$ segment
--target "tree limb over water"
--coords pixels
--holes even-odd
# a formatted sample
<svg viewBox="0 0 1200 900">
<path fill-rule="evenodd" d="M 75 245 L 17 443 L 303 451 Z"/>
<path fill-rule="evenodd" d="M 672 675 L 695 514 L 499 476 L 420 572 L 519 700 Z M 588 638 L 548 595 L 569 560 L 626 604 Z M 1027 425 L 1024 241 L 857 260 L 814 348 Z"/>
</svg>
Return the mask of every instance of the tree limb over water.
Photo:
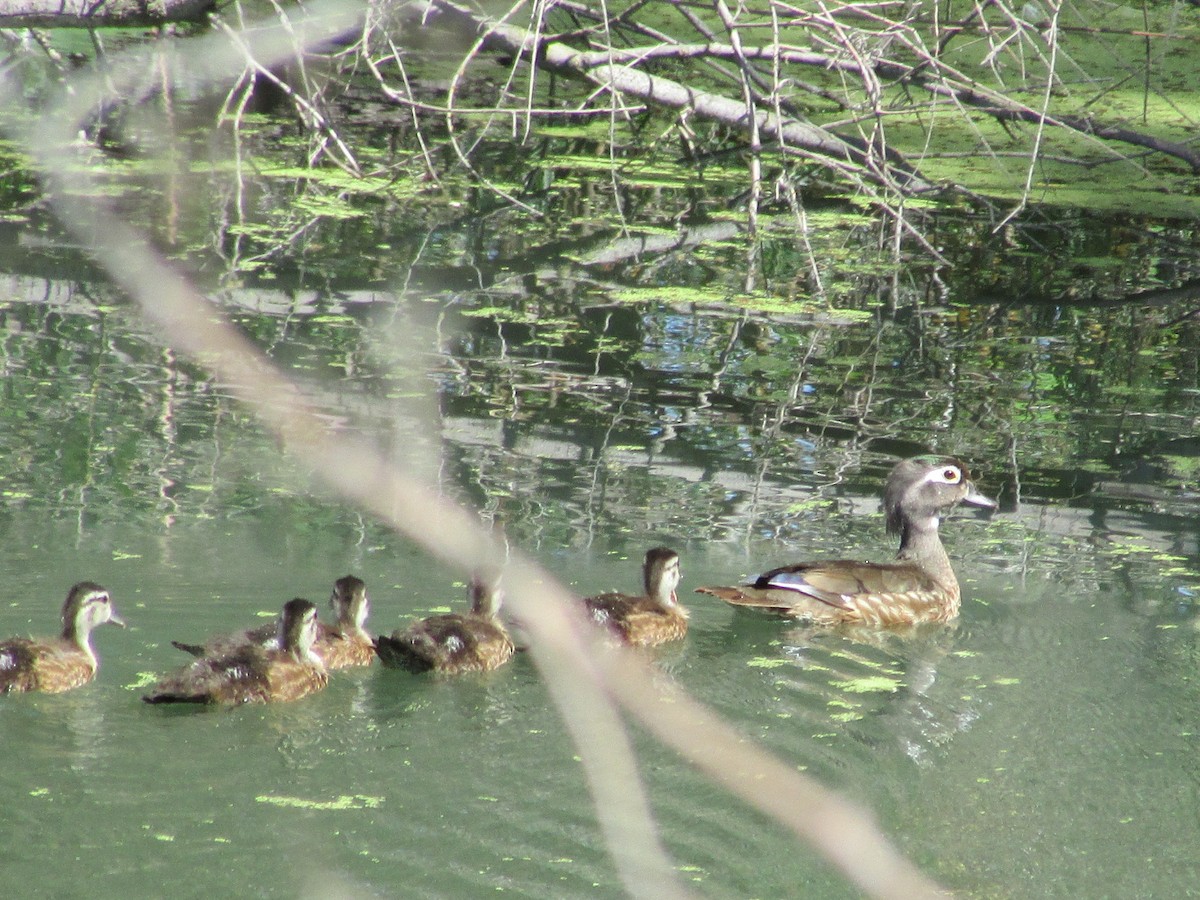
<svg viewBox="0 0 1200 900">
<path fill-rule="evenodd" d="M 1082 63 L 1063 37 L 1081 28 L 1059 22 L 1059 15 L 1034 23 L 1004 0 L 973 11 L 959 22 L 922 21 L 918 6 L 898 4 L 823 6 L 764 0 L 731 8 L 717 0 L 709 7 L 678 2 L 615 8 L 568 0 L 546 7 L 517 4 L 488 15 L 457 0 L 396 1 L 383 7 L 409 25 L 442 26 L 475 43 L 464 53 L 444 108 L 448 122 L 482 116 L 543 117 L 609 113 L 614 122 L 630 119 L 647 107 L 678 111 L 683 142 L 700 122 L 739 136 L 755 160 L 769 148 L 781 149 L 780 160 L 818 161 L 832 176 L 891 206 L 954 182 L 930 174 L 930 162 L 962 155 L 938 152 L 947 132 L 981 159 L 1012 159 L 1011 142 L 1025 140 L 1027 165 L 1011 179 L 1022 192 L 1019 209 L 1048 176 L 1037 171 L 1051 141 L 1057 141 L 1056 161 L 1063 166 L 1090 167 L 1096 159 L 1141 165 L 1117 149 L 1123 144 L 1181 161 L 1200 173 L 1200 152 L 1144 117 L 1146 128 L 1130 127 L 1131 118 L 1092 113 L 1094 101 L 1111 96 L 1114 74 L 1090 59 Z M 363 30 L 374 72 L 389 99 L 419 108 L 423 102 L 382 74 L 391 64 L 403 68 L 401 47 L 417 33 L 409 26 L 397 37 L 380 19 Z M 483 53 L 512 69 L 495 105 L 466 103 L 468 71 Z M 555 95 L 559 109 L 533 99 L 545 88 L 536 71 L 584 80 L 599 89 L 586 96 Z M 1157 90 L 1132 69 L 1118 86 L 1137 77 L 1147 103 Z M 1165 33 L 1105 30 L 1117 36 L 1169 39 Z M 691 146 L 698 159 L 714 148 Z M 928 139 L 913 142 L 914 128 Z"/>
<path fill-rule="evenodd" d="M 428 7 L 453 20 L 457 26 L 477 33 L 486 49 L 499 50 L 537 61 L 538 66 L 549 71 L 585 79 L 607 92 L 633 97 L 659 107 L 686 112 L 742 130 L 756 130 L 762 139 L 778 142 L 784 148 L 825 158 L 833 165 L 854 165 L 883 182 L 893 180 L 874 167 L 869 145 L 855 137 L 841 137 L 822 127 L 754 105 L 749 111 L 746 103 L 644 71 L 631 64 L 640 61 L 635 53 L 605 50 L 585 53 L 551 37 L 490 19 L 470 8 L 448 0 L 431 0 Z M 898 155 L 893 155 L 892 166 L 907 191 L 929 190 L 932 186 L 916 175 Z"/>
<path fill-rule="evenodd" d="M 293 69 L 302 73 L 320 56 L 332 64 L 328 81 L 303 76 L 301 85 L 265 66 L 256 67 L 259 81 L 274 80 L 321 143 L 317 153 L 357 175 L 353 147 L 339 137 L 338 117 L 329 102 L 365 67 L 386 99 L 421 113 L 443 113 L 460 160 L 474 172 L 470 154 L 497 121 L 510 122 L 518 141 L 528 137 L 532 121 L 603 115 L 612 121 L 613 144 L 625 143 L 617 128 L 641 126 L 648 108 L 675 112 L 678 121 L 662 132 L 683 145 L 683 164 L 702 166 L 712 155 L 734 148 L 749 155 L 751 235 L 757 203 L 809 179 L 815 161 L 828 179 L 888 210 L 903 231 L 914 232 L 899 212 L 907 198 L 942 192 L 988 193 L 948 160 L 987 159 L 1020 193 L 1017 209 L 1049 186 L 1087 178 L 1097 159 L 1140 168 L 1139 156 L 1120 153 L 1122 144 L 1200 170 L 1200 153 L 1183 129 L 1146 115 L 1149 102 L 1159 100 L 1182 117 L 1166 86 L 1180 83 L 1166 49 L 1151 60 L 1149 42 L 1186 39 L 1168 21 L 1162 30 L 1106 28 L 1107 9 L 1052 7 L 1048 18 L 1034 5 L 1005 0 L 969 8 L 960 19 L 943 21 L 925 5 L 894 2 L 834 5 L 776 0 L 602 4 L 573 0 L 481 8 L 459 0 L 382 0 L 362 7 L 347 3 L 346 12 L 361 12 L 360 27 L 327 47 L 298 49 Z M 150 26 L 172 21 L 200 21 L 217 7 L 213 0 L 19 0 L 0 11 L 0 28 Z M 440 30 L 466 40 L 445 104 L 431 104 L 407 69 Z M 1127 61 L 1107 52 L 1086 57 L 1075 32 L 1148 42 L 1127 48 Z M 482 102 L 498 63 L 511 66 L 492 103 Z M 1143 94 L 1136 113 L 1110 102 L 1119 91 Z M 592 85 L 590 92 L 561 90 L 545 73 Z M 457 139 L 466 120 L 483 124 L 462 147 Z M 414 119 L 424 148 L 438 139 Z M 762 168 L 769 153 L 782 175 Z M 1049 159 L 1060 168 L 1049 174 L 1043 164 Z M 454 53 L 452 40 L 435 50 Z M 1024 155 L 1024 172 L 1010 161 Z M 1111 110 L 1100 116 L 1098 100 Z"/>
<path fill-rule="evenodd" d="M 5 3 L 0 10 L 0 28 L 145 27 L 157 26 L 171 22 L 199 22 L 216 7 L 216 0 L 97 0 L 19 0 L 13 3 Z"/>
</svg>

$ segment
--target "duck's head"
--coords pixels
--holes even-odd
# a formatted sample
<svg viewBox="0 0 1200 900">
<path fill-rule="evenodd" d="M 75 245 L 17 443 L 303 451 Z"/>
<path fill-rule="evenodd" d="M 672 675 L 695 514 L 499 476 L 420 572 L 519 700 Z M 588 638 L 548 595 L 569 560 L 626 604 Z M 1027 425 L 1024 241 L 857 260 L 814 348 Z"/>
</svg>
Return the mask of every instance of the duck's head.
<svg viewBox="0 0 1200 900">
<path fill-rule="evenodd" d="M 941 515 L 956 505 L 962 503 L 994 510 L 999 504 L 977 490 L 964 463 L 952 457 L 932 457 L 926 456 L 903 460 L 893 468 L 886 481 L 884 493 L 884 505 L 888 533 L 903 535 L 910 527 L 923 531 L 937 529 Z"/>
<path fill-rule="evenodd" d="M 309 601 L 301 598 L 295 598 L 284 605 L 280 620 L 279 642 L 284 650 L 302 659 L 312 656 L 312 646 L 318 635 L 318 624 L 317 607 Z"/>
<path fill-rule="evenodd" d="M 473 614 L 492 619 L 497 618 L 502 603 L 504 595 L 500 571 L 482 571 L 475 573 L 470 582 L 468 589 Z"/>
<path fill-rule="evenodd" d="M 362 580 L 352 575 L 347 575 L 335 581 L 330 600 L 330 605 L 339 624 L 361 630 L 369 614 L 369 601 L 365 584 Z"/>
<path fill-rule="evenodd" d="M 646 595 L 655 599 L 664 606 L 671 606 L 677 604 L 676 592 L 681 578 L 680 557 L 674 550 L 666 547 L 655 547 L 646 552 L 643 565 L 643 581 Z"/>
<path fill-rule="evenodd" d="M 125 623 L 117 613 L 105 588 L 93 582 L 84 581 L 76 584 L 70 589 L 62 610 L 63 638 L 84 642 L 93 629 L 102 624 L 109 623 L 125 628 Z"/>
</svg>

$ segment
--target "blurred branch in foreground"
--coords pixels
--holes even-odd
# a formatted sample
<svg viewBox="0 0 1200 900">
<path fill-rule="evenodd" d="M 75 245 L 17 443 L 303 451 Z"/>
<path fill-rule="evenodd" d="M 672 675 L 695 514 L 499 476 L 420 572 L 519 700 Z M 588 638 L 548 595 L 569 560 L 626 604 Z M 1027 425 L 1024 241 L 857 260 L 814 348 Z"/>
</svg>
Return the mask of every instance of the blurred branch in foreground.
<svg viewBox="0 0 1200 900">
<path fill-rule="evenodd" d="M 708 709 L 680 692 L 666 693 L 655 684 L 645 663 L 628 654 L 602 651 L 568 592 L 548 573 L 519 555 L 505 569 L 510 604 L 529 629 L 534 658 L 574 739 L 587 776 L 603 833 L 626 889 L 634 895 L 658 898 L 687 895 L 660 841 L 620 713 L 622 709 L 709 776 L 804 839 L 864 892 L 875 897 L 937 897 L 938 888 L 897 852 L 866 813 L 750 743 Z M 476 567 L 503 563 L 505 552 L 472 514 L 391 466 L 374 447 L 330 429 L 299 389 L 148 244 L 144 236 L 112 213 L 98 196 L 87 170 L 70 164 L 67 152 L 84 116 L 102 101 L 135 89 L 110 72 L 100 77 L 87 72 L 72 77 L 62 109 L 19 137 L 38 163 L 47 195 L 60 222 L 80 240 L 117 285 L 140 304 L 147 318 L 163 329 L 168 344 L 208 368 L 229 393 L 249 405 L 297 459 L 312 467 L 349 502 L 371 513 L 465 575 Z M 210 83 L 223 86 L 242 63 L 242 52 L 217 35 L 178 48 L 208 70 Z M 359 15 L 357 4 L 313 3 L 306 38 L 342 33 Z M 262 62 L 285 58 L 293 51 L 293 36 L 285 27 L 265 27 L 242 36 Z M 129 65 L 118 68 L 134 78 L 145 49 L 127 51 Z"/>
</svg>

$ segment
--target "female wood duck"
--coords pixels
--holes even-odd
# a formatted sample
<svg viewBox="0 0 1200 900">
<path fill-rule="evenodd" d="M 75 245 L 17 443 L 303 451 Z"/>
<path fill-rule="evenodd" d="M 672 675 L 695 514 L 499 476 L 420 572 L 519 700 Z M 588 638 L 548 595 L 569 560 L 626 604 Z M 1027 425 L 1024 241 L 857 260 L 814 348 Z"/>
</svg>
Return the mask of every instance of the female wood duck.
<svg viewBox="0 0 1200 900">
<path fill-rule="evenodd" d="M 330 599 L 330 605 L 335 615 L 335 624 L 319 623 L 317 637 L 312 650 L 322 659 L 329 670 L 369 665 L 375 656 L 372 638 L 363 627 L 369 611 L 369 602 L 364 581 L 352 575 L 348 575 L 336 580 Z M 172 641 L 172 645 L 195 656 L 216 656 L 228 654 L 247 644 L 253 644 L 268 648 L 278 648 L 279 627 L 277 623 L 270 624 L 232 634 L 211 638 L 203 644 L 194 644 Z"/>
<path fill-rule="evenodd" d="M 117 615 L 107 591 L 98 584 L 84 581 L 75 585 L 70 589 L 62 610 L 63 629 L 60 637 L 52 639 L 13 638 L 0 643 L 0 693 L 35 691 L 54 693 L 66 691 L 83 685 L 93 678 L 98 666 L 98 660 L 90 644 L 90 635 L 94 628 L 107 622 L 125 628 L 125 622 Z"/>
<path fill-rule="evenodd" d="M 476 576 L 469 585 L 472 607 L 469 613 L 436 615 L 415 623 L 408 628 L 395 631 L 391 637 L 381 636 L 375 641 L 375 649 L 383 665 L 392 668 L 400 668 L 417 673 L 432 671 L 448 674 L 490 671 L 507 662 L 514 652 L 514 644 L 498 616 L 503 596 L 498 577 L 486 578 Z"/>
<path fill-rule="evenodd" d="M 959 503 L 994 509 L 998 503 L 977 491 L 964 464 L 955 458 L 921 457 L 899 462 L 888 476 L 883 495 L 888 534 L 900 535 L 900 548 L 895 563 L 872 563 L 841 560 L 790 565 L 768 571 L 746 586 L 731 587 L 702 587 L 698 592 L 711 594 L 734 605 L 761 608 L 821 625 L 858 623 L 874 627 L 949 621 L 960 612 L 960 588 L 938 533 L 940 516 Z"/>
<path fill-rule="evenodd" d="M 297 598 L 284 605 L 280 619 L 277 648 L 245 643 L 223 655 L 203 656 L 184 668 L 162 679 L 152 693 L 142 698 L 148 703 L 187 703 L 226 704 L 259 703 L 295 700 L 324 688 L 329 679 L 322 660 L 312 651 L 318 630 L 317 607 L 309 601 Z"/>
<path fill-rule="evenodd" d="M 609 593 L 584 599 L 589 617 L 598 624 L 606 628 L 622 643 L 639 646 L 651 646 L 683 638 L 687 632 L 688 612 L 678 602 L 676 591 L 681 577 L 679 555 L 667 547 L 655 547 L 646 553 L 643 565 L 644 595 L 636 596 L 619 593 Z"/>
</svg>

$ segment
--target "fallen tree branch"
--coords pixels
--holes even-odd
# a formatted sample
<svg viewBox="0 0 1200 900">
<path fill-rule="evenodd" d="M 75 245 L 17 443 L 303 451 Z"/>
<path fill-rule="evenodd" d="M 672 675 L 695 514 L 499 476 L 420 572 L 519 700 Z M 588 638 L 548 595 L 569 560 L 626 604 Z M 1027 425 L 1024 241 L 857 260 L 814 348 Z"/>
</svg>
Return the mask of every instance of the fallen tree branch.
<svg viewBox="0 0 1200 900">
<path fill-rule="evenodd" d="M 750 132 L 752 124 L 763 140 L 776 141 L 795 151 L 804 152 L 836 166 L 847 167 L 877 183 L 907 193 L 921 193 L 934 187 L 898 158 L 890 160 L 893 172 L 903 176 L 899 183 L 878 166 L 878 159 L 862 141 L 833 134 L 819 126 L 789 117 L 779 117 L 774 111 L 756 110 L 751 121 L 745 103 L 644 72 L 617 59 L 630 59 L 628 53 L 586 52 L 553 40 L 543 39 L 524 29 L 498 22 L 452 0 L 432 0 L 410 7 L 409 14 L 427 22 L 431 13 L 439 13 L 441 20 L 477 36 L 483 46 L 531 60 L 546 70 L 587 80 L 605 90 L 635 97 L 659 107 L 683 111 Z"/>
<path fill-rule="evenodd" d="M 935 63 L 939 73 L 936 78 L 927 73 L 935 66 L 923 64 L 915 67 L 878 58 L 870 67 L 878 76 L 914 86 L 978 110 L 1000 121 L 1016 121 L 1054 125 L 1090 136 L 1146 148 L 1184 161 L 1195 171 L 1200 172 L 1200 152 L 1187 145 L 1098 120 L 1090 116 L 1054 115 L 1016 102 L 998 93 L 969 82 L 947 77 L 940 64 Z M 854 59 L 783 46 L 766 45 L 735 48 L 728 44 L 714 43 L 698 43 L 626 48 L 575 53 L 574 65 L 585 70 L 611 63 L 641 62 L 647 60 L 699 58 L 778 60 L 788 63 L 861 75 L 864 67 Z"/>
<path fill-rule="evenodd" d="M 0 28 L 115 28 L 152 27 L 174 22 L 199 22 L 216 7 L 216 0 L 20 0 L 20 3 L 4 3 L 0 9 Z"/>
</svg>

